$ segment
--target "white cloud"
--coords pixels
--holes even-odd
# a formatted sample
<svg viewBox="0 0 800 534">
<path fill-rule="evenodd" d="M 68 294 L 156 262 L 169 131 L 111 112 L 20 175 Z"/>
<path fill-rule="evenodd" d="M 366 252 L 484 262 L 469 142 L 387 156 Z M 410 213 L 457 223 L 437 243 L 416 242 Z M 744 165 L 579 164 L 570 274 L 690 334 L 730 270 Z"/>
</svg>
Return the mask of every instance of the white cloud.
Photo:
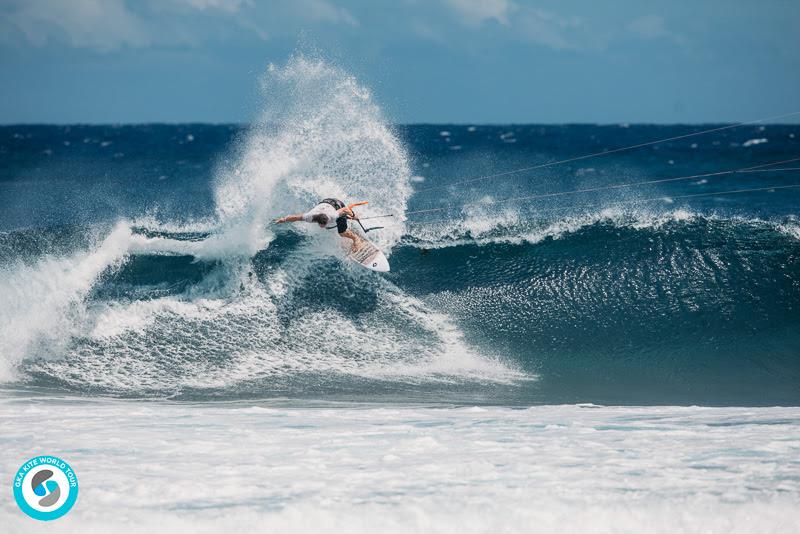
<svg viewBox="0 0 800 534">
<path fill-rule="evenodd" d="M 485 22 L 493 19 L 504 25 L 509 25 L 509 15 L 519 7 L 510 0 L 445 0 L 445 4 L 458 15 L 462 23 L 472 26 L 477 26 Z"/>
<path fill-rule="evenodd" d="M 569 32 L 581 26 L 581 21 L 576 18 L 566 18 L 555 13 L 525 5 L 519 5 L 510 0 L 443 0 L 446 6 L 454 12 L 462 24 L 473 27 L 477 27 L 488 21 L 494 20 L 507 27 L 510 36 L 549 47 L 557 50 L 582 48 Z"/>
<path fill-rule="evenodd" d="M 296 28 L 298 22 L 309 21 L 322 24 L 340 24 L 356 27 L 360 23 L 348 10 L 334 5 L 327 0 L 282 0 L 260 5 L 253 0 L 150 0 L 136 3 L 126 0 L 0 0 L 0 14 L 5 28 L 11 27 L 21 33 L 27 43 L 40 48 L 53 43 L 108 52 L 127 47 L 136 48 L 162 44 L 195 46 L 210 38 L 232 38 L 238 34 L 251 33 L 266 41 L 272 33 L 280 33 L 287 28 Z M 9 42 L 12 38 L 5 29 L 0 39 Z"/>
<path fill-rule="evenodd" d="M 30 44 L 37 46 L 44 46 L 50 41 L 64 36 L 69 44 L 76 47 L 86 47 L 106 51 L 125 46 L 139 47 L 148 45 L 151 41 L 146 25 L 139 17 L 129 11 L 122 0 L 74 0 L 67 2 L 56 0 L 27 0 L 4 7 L 6 19 L 23 34 Z"/>
</svg>

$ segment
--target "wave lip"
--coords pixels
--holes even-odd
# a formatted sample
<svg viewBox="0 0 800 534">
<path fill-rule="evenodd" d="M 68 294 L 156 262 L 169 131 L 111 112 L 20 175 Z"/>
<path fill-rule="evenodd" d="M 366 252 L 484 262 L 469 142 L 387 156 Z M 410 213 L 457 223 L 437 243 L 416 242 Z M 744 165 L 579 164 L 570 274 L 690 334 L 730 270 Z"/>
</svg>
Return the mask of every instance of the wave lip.
<svg viewBox="0 0 800 534">
<path fill-rule="evenodd" d="M 793 215 L 777 221 L 743 217 L 709 214 L 683 209 L 664 211 L 643 210 L 612 207 L 563 217 L 521 218 L 519 212 L 511 211 L 495 214 L 482 214 L 440 221 L 409 223 L 410 230 L 404 238 L 403 244 L 423 248 L 442 248 L 471 244 L 483 245 L 492 244 L 536 244 L 548 239 L 559 239 L 594 226 L 602 225 L 622 229 L 646 230 L 656 232 L 667 227 L 676 228 L 680 225 L 686 226 L 694 224 L 715 224 L 719 228 L 737 226 L 742 233 L 751 230 L 773 229 L 795 239 L 800 235 L 800 224 Z"/>
<path fill-rule="evenodd" d="M 31 264 L 18 263 L 5 266 L 0 272 L 0 301 L 4 302 L 0 310 L 0 353 L 3 357 L 0 361 L 0 380 L 6 381 L 12 378 L 16 364 L 31 353 L 46 354 L 56 351 L 67 343 L 73 332 L 80 329 L 81 322 L 86 313 L 85 300 L 99 276 L 110 268 L 120 264 L 128 250 L 133 237 L 128 225 L 120 222 L 94 250 L 82 251 L 63 257 L 46 257 Z"/>
</svg>

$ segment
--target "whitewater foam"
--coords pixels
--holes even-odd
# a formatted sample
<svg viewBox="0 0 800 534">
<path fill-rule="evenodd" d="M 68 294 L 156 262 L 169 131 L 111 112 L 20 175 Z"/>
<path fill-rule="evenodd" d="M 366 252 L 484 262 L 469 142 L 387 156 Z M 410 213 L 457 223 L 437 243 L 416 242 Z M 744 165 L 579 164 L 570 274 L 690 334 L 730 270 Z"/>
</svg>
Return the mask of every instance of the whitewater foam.
<svg viewBox="0 0 800 534">
<path fill-rule="evenodd" d="M 303 250 L 291 255 L 283 266 L 275 270 L 266 287 L 251 278 L 243 279 L 239 290 L 225 298 L 197 298 L 195 288 L 181 295 L 128 303 L 117 302 L 93 307 L 85 322 L 84 343 L 72 347 L 64 359 L 31 362 L 28 371 L 60 378 L 63 383 L 79 389 L 88 384 L 111 393 L 173 395 L 187 388 L 219 389 L 251 395 L 260 390 L 269 392 L 269 384 L 279 379 L 303 383 L 306 377 L 322 375 L 411 383 L 472 380 L 504 383 L 533 378 L 498 360 L 473 353 L 463 341 L 460 331 L 443 315 L 429 310 L 418 300 L 403 294 L 393 285 L 355 270 L 342 269 L 337 276 L 355 277 L 348 282 L 342 279 L 343 298 L 354 298 L 346 286 L 356 284 L 375 300 L 368 313 L 350 317 L 324 309 L 293 310 L 296 292 L 317 291 L 326 283 L 313 275 L 313 264 L 308 264 L 308 252 Z"/>
<path fill-rule="evenodd" d="M 799 415 L 797 408 L 749 408 L 542 406 L 525 409 L 494 407 L 455 408 L 396 405 L 204 403 L 137 402 L 4 398 L 0 399 L 5 453 L 13 467 L 30 456 L 30 428 L 38 428 L 37 438 L 76 467 L 82 489 L 78 506 L 51 527 L 61 532 L 234 531 L 252 529 L 253 525 L 276 532 L 529 532 L 533 530 L 552 532 L 792 532 L 800 519 Z M 38 532 L 40 526 L 19 512 L 11 498 L 0 501 L 0 520 L 14 532 Z M 0 468 L 3 480 L 13 476 L 7 461 Z"/>
</svg>

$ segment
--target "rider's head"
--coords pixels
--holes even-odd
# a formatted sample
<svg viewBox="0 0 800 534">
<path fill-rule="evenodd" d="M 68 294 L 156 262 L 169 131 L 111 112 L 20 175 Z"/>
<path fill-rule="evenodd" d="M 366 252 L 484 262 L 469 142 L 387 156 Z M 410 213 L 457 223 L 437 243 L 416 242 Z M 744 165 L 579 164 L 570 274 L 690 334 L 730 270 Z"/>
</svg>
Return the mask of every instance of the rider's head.
<svg viewBox="0 0 800 534">
<path fill-rule="evenodd" d="M 316 214 L 312 217 L 312 221 L 317 223 L 318 224 L 322 227 L 326 227 L 329 221 L 328 217 L 324 214 L 318 213 L 320 214 Z"/>
</svg>

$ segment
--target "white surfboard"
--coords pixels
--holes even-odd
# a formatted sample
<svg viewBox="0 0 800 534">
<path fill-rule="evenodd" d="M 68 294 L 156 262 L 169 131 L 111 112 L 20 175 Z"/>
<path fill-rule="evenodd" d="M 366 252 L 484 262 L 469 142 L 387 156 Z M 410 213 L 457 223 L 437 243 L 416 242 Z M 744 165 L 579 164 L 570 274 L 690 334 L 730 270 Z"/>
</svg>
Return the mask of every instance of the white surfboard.
<svg viewBox="0 0 800 534">
<path fill-rule="evenodd" d="M 367 269 L 379 272 L 390 272 L 390 267 L 389 262 L 385 256 L 375 245 L 365 238 L 362 238 L 362 244 L 358 250 L 347 255 L 348 259 L 358 264 Z"/>
</svg>

